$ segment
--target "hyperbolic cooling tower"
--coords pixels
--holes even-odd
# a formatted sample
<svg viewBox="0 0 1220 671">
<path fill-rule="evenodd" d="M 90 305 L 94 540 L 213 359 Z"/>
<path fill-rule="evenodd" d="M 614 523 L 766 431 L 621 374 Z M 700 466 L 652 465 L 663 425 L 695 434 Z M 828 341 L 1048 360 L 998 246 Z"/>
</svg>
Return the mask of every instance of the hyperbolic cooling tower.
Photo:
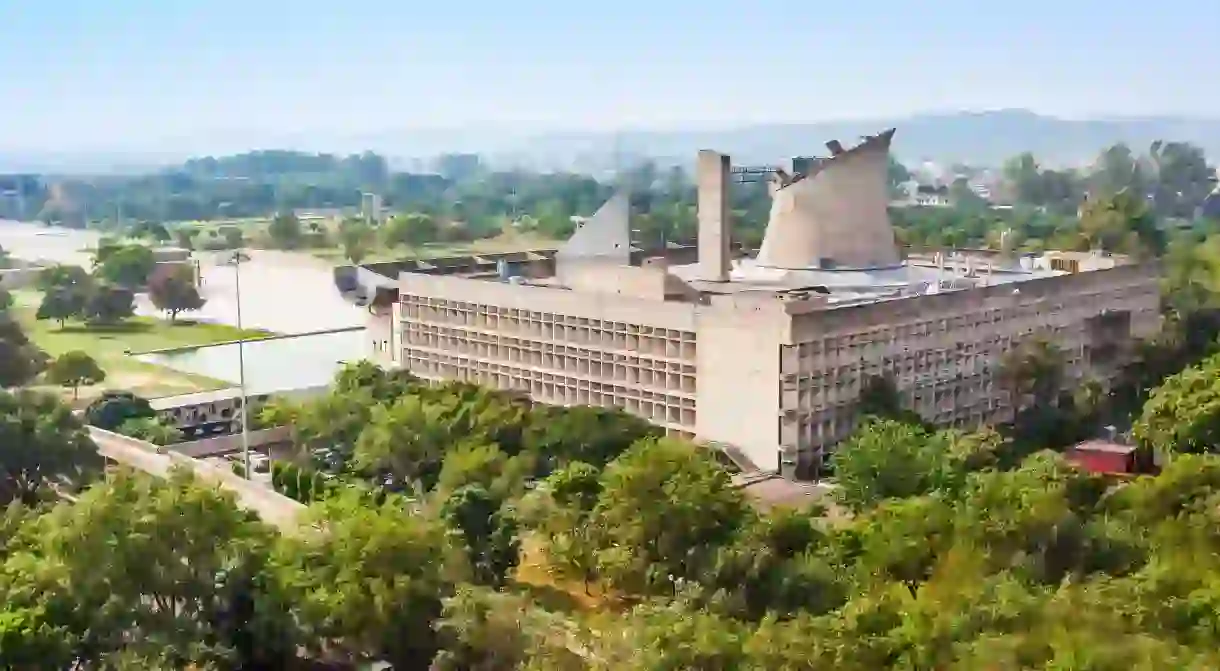
<svg viewBox="0 0 1220 671">
<path fill-rule="evenodd" d="M 869 138 L 845 151 L 836 140 L 826 143 L 833 155 L 812 163 L 807 174 L 794 176 L 792 182 L 775 184 L 769 222 L 757 261 L 758 265 L 786 269 L 891 267 L 901 262 L 888 212 L 888 159 L 894 128 Z"/>
</svg>

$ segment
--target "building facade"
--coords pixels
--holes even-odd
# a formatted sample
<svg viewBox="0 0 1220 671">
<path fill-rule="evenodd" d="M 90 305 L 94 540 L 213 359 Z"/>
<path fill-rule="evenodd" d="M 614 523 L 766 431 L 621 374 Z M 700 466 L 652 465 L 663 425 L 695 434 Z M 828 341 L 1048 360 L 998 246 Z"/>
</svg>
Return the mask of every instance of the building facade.
<svg viewBox="0 0 1220 671">
<path fill-rule="evenodd" d="M 744 467 L 804 477 L 818 472 L 829 449 L 851 433 L 857 422 L 856 402 L 862 383 L 876 374 L 892 378 L 907 406 L 939 424 L 968 427 L 1011 418 L 1009 399 L 995 379 L 1000 357 L 1032 333 L 1047 334 L 1065 351 L 1070 380 L 1111 377 L 1115 355 L 1129 339 L 1153 334 L 1159 325 L 1157 268 L 1114 261 L 1052 269 L 1044 259 L 903 261 L 898 254 L 885 212 L 884 165 L 892 132 L 867 139 L 856 152 L 837 146 L 807 174 L 793 176 L 777 169 L 772 216 L 762 253 L 743 259 L 728 243 L 727 191 L 732 170 L 727 157 L 704 151 L 699 161 L 700 241 L 696 262 L 685 264 L 687 252 L 622 250 L 630 226 L 621 200 L 614 200 L 587 222 L 565 249 L 372 265 L 336 271 L 339 289 L 370 308 L 369 341 L 376 360 L 433 379 L 455 379 L 524 392 L 544 404 L 618 406 L 679 435 L 717 445 Z M 840 190 L 854 178 L 879 182 Z"/>
</svg>

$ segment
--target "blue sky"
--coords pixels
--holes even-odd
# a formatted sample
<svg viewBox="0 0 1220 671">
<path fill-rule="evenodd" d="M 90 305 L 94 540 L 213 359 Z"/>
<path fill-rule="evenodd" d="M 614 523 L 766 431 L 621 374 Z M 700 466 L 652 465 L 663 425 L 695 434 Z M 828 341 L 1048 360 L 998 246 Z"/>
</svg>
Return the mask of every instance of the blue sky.
<svg viewBox="0 0 1220 671">
<path fill-rule="evenodd" d="M 293 133 L 328 138 L 405 129 L 493 124 L 574 129 L 723 126 L 772 121 L 794 122 L 891 116 L 923 111 L 1023 107 L 1064 116 L 1163 114 L 1220 116 L 1220 91 L 1215 83 L 1220 5 L 1216 0 L 1164 0 L 1156 2 L 936 0 L 932 2 L 740 0 L 491 1 L 331 0 L 0 0 L 0 148 L 53 149 L 148 147 L 163 141 Z"/>
</svg>

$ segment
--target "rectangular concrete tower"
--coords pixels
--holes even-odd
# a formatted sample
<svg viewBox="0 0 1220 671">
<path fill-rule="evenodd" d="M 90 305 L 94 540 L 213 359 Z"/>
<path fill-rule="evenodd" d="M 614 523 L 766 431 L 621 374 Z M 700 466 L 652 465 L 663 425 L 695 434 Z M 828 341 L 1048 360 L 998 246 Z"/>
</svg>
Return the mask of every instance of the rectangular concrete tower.
<svg viewBox="0 0 1220 671">
<path fill-rule="evenodd" d="M 696 175 L 697 182 L 698 250 L 699 275 L 706 281 L 725 282 L 729 281 L 730 261 L 730 218 L 729 191 L 730 157 L 711 150 L 700 150 L 698 157 Z"/>
</svg>

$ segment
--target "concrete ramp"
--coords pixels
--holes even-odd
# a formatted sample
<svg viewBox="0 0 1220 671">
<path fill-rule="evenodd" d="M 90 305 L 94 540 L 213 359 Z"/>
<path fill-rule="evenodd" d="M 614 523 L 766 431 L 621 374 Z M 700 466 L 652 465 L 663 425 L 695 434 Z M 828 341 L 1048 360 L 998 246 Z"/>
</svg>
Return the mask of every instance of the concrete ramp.
<svg viewBox="0 0 1220 671">
<path fill-rule="evenodd" d="M 265 522 L 285 533 L 295 533 L 303 528 L 300 517 L 306 506 L 270 489 L 240 477 L 230 471 L 218 468 L 203 461 L 182 455 L 146 442 L 90 426 L 88 430 L 101 455 L 113 461 L 159 477 L 166 477 L 175 466 L 187 468 L 203 481 L 217 486 L 234 494 L 238 505 L 257 514 Z"/>
</svg>

